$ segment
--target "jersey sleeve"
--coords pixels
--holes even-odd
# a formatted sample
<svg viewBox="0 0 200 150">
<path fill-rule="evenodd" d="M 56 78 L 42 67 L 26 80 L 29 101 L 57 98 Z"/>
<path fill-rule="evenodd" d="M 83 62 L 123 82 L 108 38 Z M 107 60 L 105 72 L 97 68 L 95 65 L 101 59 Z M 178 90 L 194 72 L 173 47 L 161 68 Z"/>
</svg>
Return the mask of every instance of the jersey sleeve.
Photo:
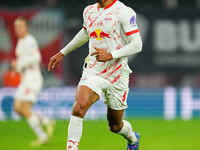
<svg viewBox="0 0 200 150">
<path fill-rule="evenodd" d="M 86 15 L 88 11 L 88 8 L 86 7 L 83 12 L 83 29 L 87 30 L 86 19 Z"/>
<path fill-rule="evenodd" d="M 63 55 L 66 55 L 70 53 L 83 45 L 89 40 L 89 38 L 88 34 L 86 30 L 82 28 L 69 43 L 60 51 Z"/>
<path fill-rule="evenodd" d="M 125 57 L 136 54 L 142 51 L 142 41 L 136 21 L 136 13 L 131 8 L 127 7 L 120 9 L 119 17 L 120 17 L 119 19 L 123 33 L 126 37 L 127 35 L 127 43 L 125 46 L 118 50 L 112 51 L 111 53 L 113 57 L 114 58 L 118 58 Z"/>
<path fill-rule="evenodd" d="M 83 29 L 87 30 L 87 29 L 84 17 L 83 18 Z"/>
<path fill-rule="evenodd" d="M 83 27 L 75 36 L 64 48 L 59 51 L 64 55 L 66 55 L 70 53 L 83 45 L 89 40 L 89 36 L 87 30 L 86 18 L 87 18 L 86 14 L 88 13 L 89 9 L 90 8 L 86 7 L 83 12 Z"/>
<path fill-rule="evenodd" d="M 87 30 L 88 26 L 87 24 L 89 19 L 91 22 L 91 17 L 90 19 L 89 14 L 91 14 L 91 10 L 92 11 L 95 6 L 96 8 L 96 4 L 92 4 L 94 5 L 90 5 L 85 8 L 83 12 L 83 28 Z"/>
<path fill-rule="evenodd" d="M 125 35 L 128 36 L 138 33 L 139 33 L 139 31 L 136 20 L 136 14 L 134 10 L 132 8 L 128 7 L 126 8 L 124 8 L 120 11 L 119 16 L 119 20 L 120 22 Z"/>
</svg>

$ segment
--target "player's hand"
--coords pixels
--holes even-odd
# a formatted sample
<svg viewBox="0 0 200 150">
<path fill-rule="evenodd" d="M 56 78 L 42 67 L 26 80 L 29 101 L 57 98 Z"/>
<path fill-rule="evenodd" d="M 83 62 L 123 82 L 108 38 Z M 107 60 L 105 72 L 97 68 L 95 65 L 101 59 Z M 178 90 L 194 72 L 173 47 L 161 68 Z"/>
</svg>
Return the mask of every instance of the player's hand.
<svg viewBox="0 0 200 150">
<path fill-rule="evenodd" d="M 109 61 L 113 59 L 112 54 L 108 52 L 104 49 L 99 48 L 95 47 L 94 47 L 96 51 L 97 52 L 94 52 L 90 55 L 92 56 L 96 56 L 97 61 L 102 62 L 104 62 Z"/>
<path fill-rule="evenodd" d="M 11 63 L 11 67 L 14 69 L 16 69 L 17 62 L 16 58 L 15 60 L 12 60 Z"/>
<path fill-rule="evenodd" d="M 62 60 L 64 56 L 61 52 L 58 52 L 58 53 L 51 57 L 49 61 L 48 67 L 48 71 L 54 70 L 59 63 L 60 65 L 60 63 Z"/>
</svg>

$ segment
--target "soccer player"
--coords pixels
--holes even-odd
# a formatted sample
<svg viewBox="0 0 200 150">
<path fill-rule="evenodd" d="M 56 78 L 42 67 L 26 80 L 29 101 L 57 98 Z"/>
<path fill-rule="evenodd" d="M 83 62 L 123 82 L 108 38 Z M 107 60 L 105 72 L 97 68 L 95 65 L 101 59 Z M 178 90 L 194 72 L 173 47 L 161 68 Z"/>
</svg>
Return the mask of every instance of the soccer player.
<svg viewBox="0 0 200 150">
<path fill-rule="evenodd" d="M 135 54 L 142 51 L 142 42 L 138 27 L 136 23 L 136 14 L 134 10 L 117 0 L 98 0 L 98 2 L 85 8 L 83 15 L 84 22 L 83 27 L 80 31 L 69 44 L 65 46 L 62 50 L 51 58 L 49 63 L 48 70 L 52 70 L 59 64 L 63 57 L 84 44 L 89 40 L 89 54 L 85 61 L 82 77 L 79 83 L 72 112 L 72 114 L 68 128 L 68 133 L 67 150 L 78 150 L 79 143 L 82 135 L 83 118 L 90 107 L 98 100 L 102 93 L 104 94 L 105 102 L 107 105 L 107 117 L 111 131 L 124 137 L 128 143 L 128 150 L 139 150 L 139 135 L 133 131 L 131 124 L 127 121 L 123 119 L 124 110 L 127 108 L 127 97 L 129 89 L 128 87 L 130 70 L 127 64 L 128 60 L 127 56 Z"/>
<path fill-rule="evenodd" d="M 32 128 L 36 135 L 37 135 L 38 139 L 31 144 L 34 146 L 39 146 L 39 145 L 47 143 L 50 135 L 51 137 L 53 130 L 53 121 L 43 116 L 39 116 L 36 114 L 32 112 L 32 105 L 36 102 L 37 98 L 37 96 L 39 93 L 42 87 L 43 80 L 40 68 L 40 64 L 41 58 L 39 50 L 38 45 L 35 39 L 28 31 L 28 24 L 26 19 L 22 17 L 18 17 L 20 18 L 17 18 L 14 25 L 16 34 L 18 41 L 16 49 L 16 69 L 21 73 L 22 77 L 21 82 L 16 92 L 14 105 L 14 109 L 20 116 L 24 117 Z M 43 130 L 42 126 L 44 126 L 47 130 Z"/>
</svg>

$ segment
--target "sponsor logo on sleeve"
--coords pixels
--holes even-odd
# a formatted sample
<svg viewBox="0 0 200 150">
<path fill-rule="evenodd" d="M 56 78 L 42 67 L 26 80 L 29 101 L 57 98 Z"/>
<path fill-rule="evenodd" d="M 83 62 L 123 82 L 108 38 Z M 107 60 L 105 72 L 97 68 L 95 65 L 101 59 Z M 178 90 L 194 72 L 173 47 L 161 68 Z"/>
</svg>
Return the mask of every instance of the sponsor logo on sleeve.
<svg viewBox="0 0 200 150">
<path fill-rule="evenodd" d="M 130 24 L 135 26 L 136 24 L 136 20 L 135 16 L 132 16 L 130 19 Z"/>
</svg>

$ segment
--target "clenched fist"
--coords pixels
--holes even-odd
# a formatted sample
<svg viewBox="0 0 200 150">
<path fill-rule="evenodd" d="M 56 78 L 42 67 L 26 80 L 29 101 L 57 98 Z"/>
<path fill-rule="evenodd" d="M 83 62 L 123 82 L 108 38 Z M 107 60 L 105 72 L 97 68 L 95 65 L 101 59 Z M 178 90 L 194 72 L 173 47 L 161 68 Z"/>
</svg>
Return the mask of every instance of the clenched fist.
<svg viewBox="0 0 200 150">
<path fill-rule="evenodd" d="M 54 70 L 59 63 L 60 65 L 60 63 L 62 60 L 64 56 L 61 52 L 58 52 L 58 53 L 51 57 L 48 65 L 48 71 Z"/>
</svg>

